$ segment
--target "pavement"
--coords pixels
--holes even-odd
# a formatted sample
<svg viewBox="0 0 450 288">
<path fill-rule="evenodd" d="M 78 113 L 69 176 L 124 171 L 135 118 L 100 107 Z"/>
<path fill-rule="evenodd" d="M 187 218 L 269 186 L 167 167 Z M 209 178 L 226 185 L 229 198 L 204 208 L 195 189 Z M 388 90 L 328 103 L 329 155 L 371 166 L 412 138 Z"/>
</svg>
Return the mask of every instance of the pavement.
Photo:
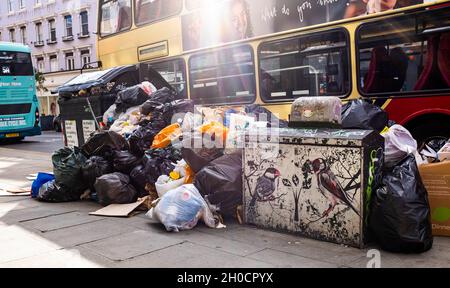
<svg viewBox="0 0 450 288">
<path fill-rule="evenodd" d="M 111 218 L 91 216 L 87 214 L 100 208 L 98 204 L 91 202 L 78 202 L 57 204 L 43 203 L 21 196 L 0 197 L 0 267 L 135 267 L 164 268 L 168 267 L 191 268 L 230 268 L 321 267 L 325 268 L 342 267 L 355 267 L 359 268 L 374 267 L 450 267 L 450 238 L 436 237 L 432 251 L 417 255 L 392 254 L 380 250 L 375 246 L 363 250 L 309 239 L 293 235 L 273 232 L 235 223 L 227 223 L 227 229 L 211 229 L 201 224 L 192 230 L 179 233 L 167 233 L 161 225 L 153 224 L 142 214 L 129 218 Z M 31 173 L 52 170 L 50 151 L 42 152 L 43 148 L 54 142 L 39 142 L 36 138 L 26 144 L 0 146 L 0 188 L 27 187 L 32 183 L 25 178 Z M 49 139 L 44 135 L 43 139 Z"/>
</svg>

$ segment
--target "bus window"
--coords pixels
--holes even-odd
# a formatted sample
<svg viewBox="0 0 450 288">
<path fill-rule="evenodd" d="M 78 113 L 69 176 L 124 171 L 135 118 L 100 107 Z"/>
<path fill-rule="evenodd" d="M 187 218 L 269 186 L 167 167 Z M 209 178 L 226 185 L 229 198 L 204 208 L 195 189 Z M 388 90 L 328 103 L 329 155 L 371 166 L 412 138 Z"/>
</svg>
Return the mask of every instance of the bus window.
<svg viewBox="0 0 450 288">
<path fill-rule="evenodd" d="M 175 15 L 181 12 L 182 8 L 182 0 L 134 0 L 136 9 L 135 18 L 136 25 L 140 25 L 152 22 Z"/>
<path fill-rule="evenodd" d="M 195 55 L 191 57 L 189 62 L 190 78 L 190 91 L 191 97 L 196 104 L 214 104 L 218 105 L 225 104 L 237 104 L 252 103 L 255 98 L 255 69 L 254 65 L 253 52 L 251 46 L 237 46 L 239 47 L 226 48 L 212 52 L 207 52 Z"/>
<path fill-rule="evenodd" d="M 260 70 L 260 87 L 262 99 L 267 102 L 290 101 L 302 96 L 338 96 L 343 97 L 348 95 L 350 91 L 350 73 L 348 36 L 344 30 L 330 31 L 298 36 L 298 37 L 263 43 L 259 48 Z"/>
<path fill-rule="evenodd" d="M 29 53 L 18 52 L 0 51 L 0 76 L 33 76 L 33 67 L 30 55 Z"/>
<path fill-rule="evenodd" d="M 151 63 L 150 66 L 158 72 L 159 72 L 164 79 L 173 87 L 174 87 L 179 94 L 181 98 L 187 98 L 186 87 L 186 79 L 185 64 L 183 59 L 176 59 L 174 60 L 165 61 L 163 62 Z"/>
<path fill-rule="evenodd" d="M 361 25 L 357 34 L 359 57 L 359 89 L 361 94 L 368 95 L 385 95 L 390 96 L 402 93 L 409 93 L 446 89 L 450 88 L 450 62 L 446 61 L 450 45 L 450 28 L 449 7 L 433 11 L 418 14 L 415 18 L 410 15 L 394 17 Z"/>
<path fill-rule="evenodd" d="M 99 22 L 100 20 L 100 34 L 102 37 L 114 34 L 123 31 L 127 30 L 131 28 L 132 21 L 131 14 L 131 0 L 105 0 L 101 2 L 101 6 L 100 10 L 101 12 Z"/>
</svg>

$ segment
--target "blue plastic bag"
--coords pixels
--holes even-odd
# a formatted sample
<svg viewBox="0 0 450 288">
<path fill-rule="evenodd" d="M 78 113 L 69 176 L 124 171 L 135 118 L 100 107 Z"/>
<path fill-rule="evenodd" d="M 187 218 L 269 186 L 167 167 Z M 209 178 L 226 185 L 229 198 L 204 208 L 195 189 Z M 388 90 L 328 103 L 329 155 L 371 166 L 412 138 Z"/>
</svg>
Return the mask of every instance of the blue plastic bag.
<svg viewBox="0 0 450 288">
<path fill-rule="evenodd" d="M 38 172 L 37 178 L 33 181 L 32 186 L 32 192 L 31 194 L 32 198 L 37 198 L 37 197 L 39 193 L 39 189 L 46 183 L 55 179 L 55 176 L 52 174 L 44 173 L 40 172 L 39 174 Z"/>
</svg>

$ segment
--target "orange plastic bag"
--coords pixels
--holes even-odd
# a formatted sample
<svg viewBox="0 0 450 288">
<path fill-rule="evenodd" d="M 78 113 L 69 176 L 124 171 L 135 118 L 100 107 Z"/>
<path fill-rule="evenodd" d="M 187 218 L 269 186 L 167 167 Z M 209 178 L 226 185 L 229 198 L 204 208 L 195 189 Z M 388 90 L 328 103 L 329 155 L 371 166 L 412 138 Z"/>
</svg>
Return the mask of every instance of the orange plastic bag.
<svg viewBox="0 0 450 288">
<path fill-rule="evenodd" d="M 193 184 L 194 180 L 195 174 L 192 169 L 191 169 L 189 165 L 186 165 L 186 169 L 185 170 L 186 174 L 185 179 L 185 183 L 183 184 Z"/>
<path fill-rule="evenodd" d="M 159 149 L 164 148 L 170 145 L 173 140 L 181 136 L 182 132 L 180 125 L 176 123 L 169 126 L 168 126 L 162 130 L 156 135 L 152 144 L 152 149 Z"/>
<path fill-rule="evenodd" d="M 221 137 L 221 139 L 225 142 L 227 137 L 228 129 L 222 124 L 218 122 L 213 121 L 208 123 L 207 123 L 199 127 L 199 132 L 204 133 L 211 135 L 215 135 L 217 137 Z"/>
</svg>

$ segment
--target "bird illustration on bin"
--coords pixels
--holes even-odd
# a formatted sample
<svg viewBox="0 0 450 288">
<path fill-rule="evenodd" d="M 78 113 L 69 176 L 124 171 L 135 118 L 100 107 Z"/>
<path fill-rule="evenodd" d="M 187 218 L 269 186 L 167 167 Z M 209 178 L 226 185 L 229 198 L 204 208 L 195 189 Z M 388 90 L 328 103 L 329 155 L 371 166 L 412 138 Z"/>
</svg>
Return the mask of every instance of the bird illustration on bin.
<svg viewBox="0 0 450 288">
<path fill-rule="evenodd" d="M 255 206 L 257 200 L 263 202 L 273 201 L 276 198 L 272 195 L 275 192 L 276 186 L 275 182 L 277 178 L 281 176 L 280 171 L 273 167 L 269 167 L 262 176 L 257 179 L 256 187 L 253 196 L 249 205 L 251 207 Z"/>
<path fill-rule="evenodd" d="M 312 167 L 314 172 L 317 177 L 318 186 L 321 192 L 325 195 L 330 195 L 329 199 L 331 202 L 328 209 L 323 213 L 322 217 L 327 217 L 335 207 L 338 203 L 338 199 L 339 200 L 349 207 L 359 216 L 361 216 L 359 212 L 352 204 L 346 191 L 345 192 L 334 173 L 331 170 L 324 159 L 320 158 L 312 161 Z"/>
</svg>

